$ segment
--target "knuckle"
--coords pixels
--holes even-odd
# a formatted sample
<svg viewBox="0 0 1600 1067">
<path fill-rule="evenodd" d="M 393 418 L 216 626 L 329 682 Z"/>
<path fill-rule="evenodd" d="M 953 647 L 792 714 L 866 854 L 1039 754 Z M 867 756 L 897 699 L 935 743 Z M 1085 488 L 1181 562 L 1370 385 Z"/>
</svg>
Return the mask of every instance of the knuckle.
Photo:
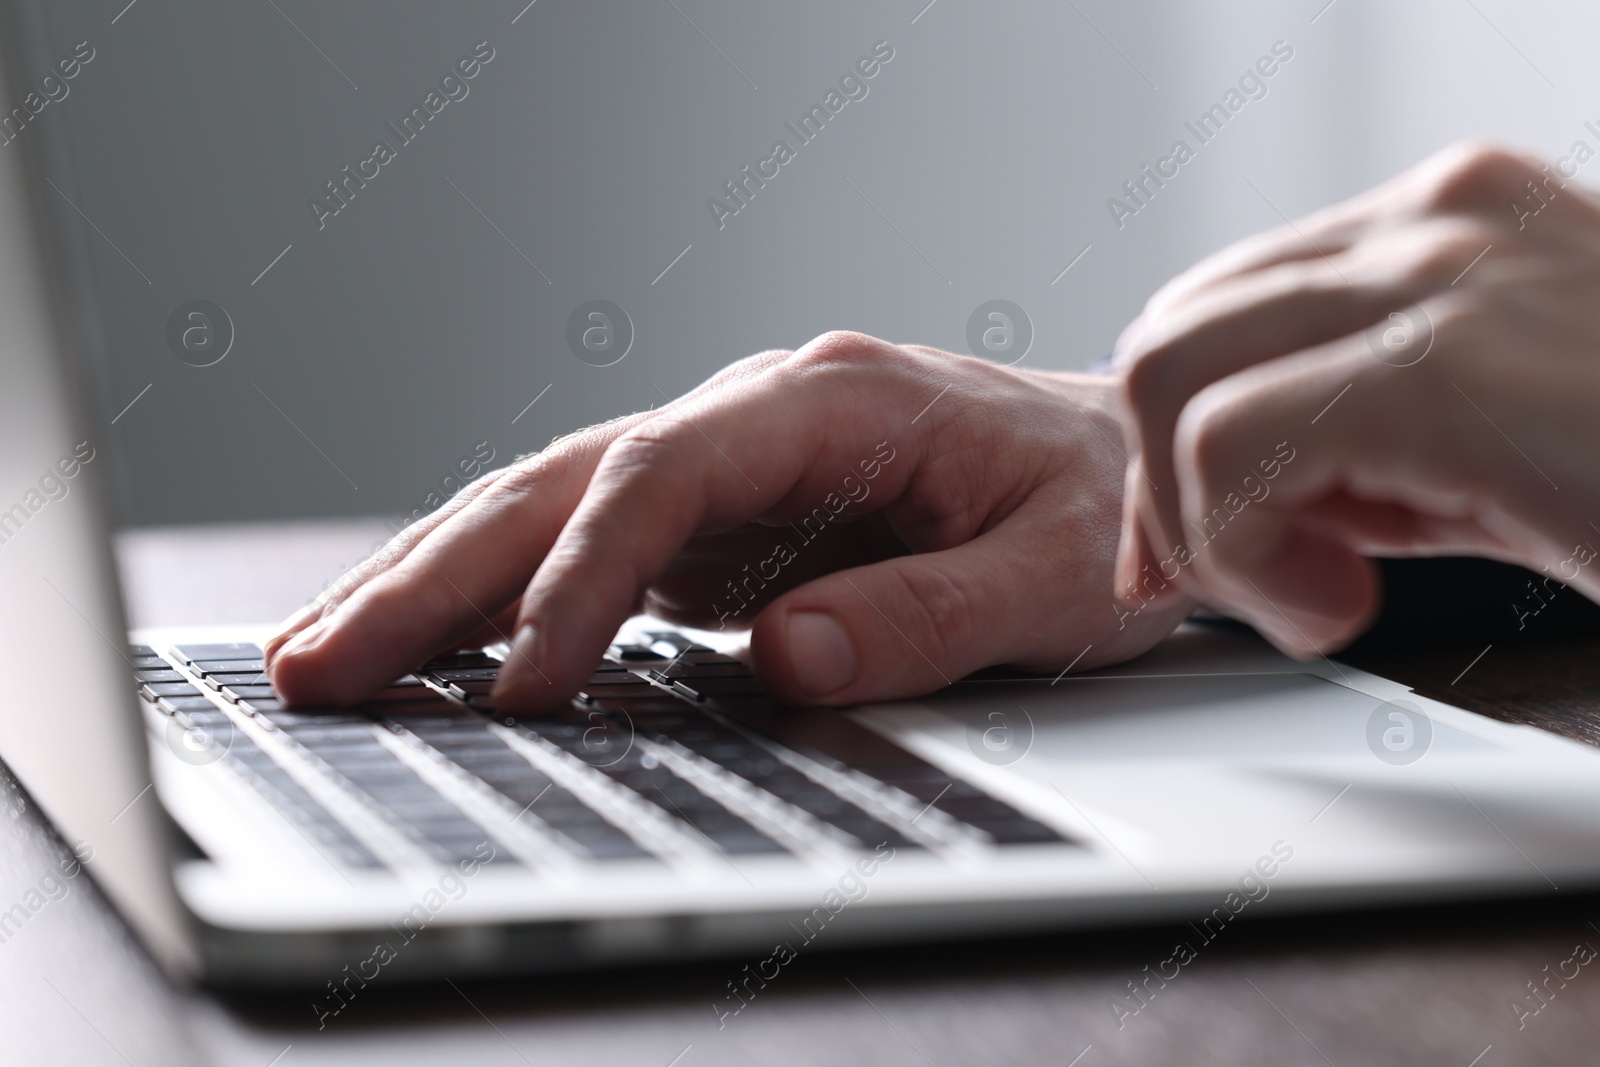
<svg viewBox="0 0 1600 1067">
<path fill-rule="evenodd" d="M 369 582 L 393 569 L 408 555 L 414 540 L 403 531 L 378 548 L 368 559 L 346 573 L 335 588 L 328 591 L 327 596 L 333 596 L 337 590 L 336 600 L 342 600 L 348 597 L 358 586 Z"/>
<path fill-rule="evenodd" d="M 539 452 L 519 456 L 517 460 L 529 462 L 539 459 L 579 455 L 603 449 L 610 441 L 630 427 L 650 417 L 652 413 L 645 412 L 621 416 L 601 423 L 591 425 L 554 438 L 546 448 Z"/>
<path fill-rule="evenodd" d="M 973 647 L 974 624 L 972 603 L 962 586 L 937 566 L 920 565 L 897 568 L 896 572 L 901 588 L 898 605 L 905 613 L 903 624 L 909 633 L 917 633 L 919 643 L 927 650 L 926 654 L 936 663 L 948 665 L 955 659 L 954 650 Z"/>
<path fill-rule="evenodd" d="M 1484 251 L 1486 247 L 1497 239 L 1483 225 L 1467 220 L 1440 225 L 1422 242 L 1411 260 L 1404 268 L 1405 274 L 1416 279 L 1453 278 L 1459 275 L 1463 267 Z"/>
<path fill-rule="evenodd" d="M 686 438 L 685 426 L 677 420 L 653 419 L 630 429 L 616 438 L 606 450 L 603 462 L 606 467 L 626 475 L 654 472 L 682 463 Z"/>
<path fill-rule="evenodd" d="M 483 496 L 490 501 L 498 497 L 525 498 L 536 494 L 551 482 L 556 469 L 566 461 L 561 451 L 547 451 L 520 458 L 509 465 L 484 477 Z"/>
<path fill-rule="evenodd" d="M 517 469 L 524 460 L 514 460 L 511 464 L 484 472 L 468 482 L 443 505 L 432 514 L 443 516 L 451 512 L 453 504 L 456 511 L 465 506 Z M 397 536 L 396 541 L 402 539 Z"/>
<path fill-rule="evenodd" d="M 1478 209 L 1499 205 L 1502 200 L 1521 191 L 1528 181 L 1542 175 L 1540 168 L 1530 158 L 1489 142 L 1467 141 L 1450 147 L 1430 161 L 1419 189 L 1422 210 L 1446 212 Z"/>
<path fill-rule="evenodd" d="M 1118 354 L 1117 361 L 1122 371 L 1121 380 L 1122 390 L 1127 409 L 1137 417 L 1150 413 L 1161 401 L 1170 388 L 1173 377 L 1173 345 L 1157 342 L 1147 335 L 1144 339 L 1137 340 Z"/>
<path fill-rule="evenodd" d="M 1233 455 L 1249 420 L 1249 405 L 1231 402 L 1217 387 L 1210 387 L 1198 394 L 1187 404 L 1180 415 L 1174 438 L 1174 454 L 1179 472 L 1193 481 L 1195 487 L 1208 501 L 1212 490 L 1226 475 L 1225 468 Z"/>
<path fill-rule="evenodd" d="M 895 346 L 862 333 L 846 330 L 832 330 L 818 336 L 795 352 L 786 362 L 788 366 L 803 370 L 830 370 L 842 367 L 851 367 L 882 361 L 896 351 Z"/>
</svg>

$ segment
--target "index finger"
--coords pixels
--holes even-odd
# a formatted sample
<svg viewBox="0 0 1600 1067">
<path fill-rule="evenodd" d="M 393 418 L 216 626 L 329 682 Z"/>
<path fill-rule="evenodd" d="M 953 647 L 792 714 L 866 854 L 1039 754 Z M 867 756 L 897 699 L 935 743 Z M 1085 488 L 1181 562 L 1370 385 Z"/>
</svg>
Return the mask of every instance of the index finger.
<svg viewBox="0 0 1600 1067">
<path fill-rule="evenodd" d="M 445 645 L 482 628 L 515 598 L 575 507 L 604 446 L 647 416 L 640 415 L 589 430 L 504 470 L 484 483 L 471 499 L 358 575 L 360 582 L 277 647 L 268 668 L 275 688 L 291 704 L 349 704 L 419 665 Z"/>
<path fill-rule="evenodd" d="M 302 627 L 285 642 L 276 644 L 269 671 L 279 692 L 292 704 L 349 703 L 362 699 L 448 645 L 489 627 L 521 591 L 577 504 L 600 457 L 615 439 L 656 414 L 647 410 L 562 437 L 545 450 L 475 483 L 474 494 L 417 524 L 425 529 L 396 538 L 396 551 L 386 551 L 357 572 L 357 582 L 340 582 L 340 595 L 321 603 L 320 618 L 293 617 L 285 627 Z M 756 374 L 788 353 L 774 350 L 760 353 L 726 367 L 688 395 L 704 395 Z"/>
</svg>

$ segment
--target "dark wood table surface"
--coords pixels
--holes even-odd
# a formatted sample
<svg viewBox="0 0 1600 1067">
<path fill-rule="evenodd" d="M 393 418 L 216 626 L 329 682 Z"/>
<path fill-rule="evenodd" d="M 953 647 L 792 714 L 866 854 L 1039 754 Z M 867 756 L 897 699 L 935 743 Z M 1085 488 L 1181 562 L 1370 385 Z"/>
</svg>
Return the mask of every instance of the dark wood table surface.
<svg viewBox="0 0 1600 1067">
<path fill-rule="evenodd" d="M 1600 897 L 1553 892 L 1534 899 L 1241 921 L 1121 1029 L 1107 1003 L 1183 935 L 1176 925 L 803 956 L 720 1031 L 711 1006 L 721 995 L 726 963 L 609 971 L 553 978 L 388 988 L 375 984 L 321 1032 L 305 997 L 222 996 L 171 987 L 84 878 L 0 945 L 0 1063 L 30 1064 L 228 1065 L 290 1067 L 330 1064 L 694 1067 L 716 1064 L 953 1065 L 1390 1065 L 1460 1067 L 1600 1063 L 1600 968 L 1585 968 L 1520 1025 L 1509 1005 L 1587 941 L 1600 947 Z M 279 617 L 301 604 L 384 535 L 380 523 L 347 522 L 139 532 L 120 542 L 135 623 L 240 622 Z M 1593 742 L 1600 736 L 1600 641 L 1533 643 L 1485 657 L 1458 686 L 1450 683 L 1480 648 L 1438 648 L 1422 654 L 1377 656 L 1370 662 L 1426 692 L 1507 719 L 1536 722 Z M 5 830 L 0 833 L 0 906 L 20 898 L 52 864 L 50 837 L 24 798 L 8 787 Z"/>
</svg>

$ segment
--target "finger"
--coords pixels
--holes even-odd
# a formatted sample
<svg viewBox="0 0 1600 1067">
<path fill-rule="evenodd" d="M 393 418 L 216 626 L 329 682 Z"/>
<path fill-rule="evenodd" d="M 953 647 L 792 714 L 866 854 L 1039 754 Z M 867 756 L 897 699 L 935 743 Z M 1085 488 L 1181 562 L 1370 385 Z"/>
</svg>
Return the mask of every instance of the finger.
<svg viewBox="0 0 1600 1067">
<path fill-rule="evenodd" d="M 611 636 L 692 535 L 727 530 L 768 512 L 782 518 L 801 515 L 829 499 L 844 507 L 844 478 L 873 498 L 872 508 L 897 496 L 916 464 L 915 437 L 902 450 L 885 439 L 912 430 L 921 438 L 944 414 L 935 406 L 925 426 L 909 427 L 917 407 L 935 392 L 924 381 L 936 364 L 875 339 L 844 333 L 823 335 L 756 383 L 711 397 L 685 399 L 613 444 L 597 468 L 588 493 L 525 594 L 516 640 L 493 696 L 498 706 L 535 709 L 556 706 L 571 696 Z"/>
<path fill-rule="evenodd" d="M 1115 366 L 1123 366 L 1126 352 L 1136 346 L 1138 336 L 1147 325 L 1175 307 L 1188 303 L 1215 288 L 1280 265 L 1301 263 L 1344 252 L 1357 237 L 1360 229 L 1342 204 L 1335 206 L 1342 210 L 1326 209 L 1292 223 L 1285 223 L 1240 240 L 1212 254 L 1168 281 L 1151 295 L 1139 317 L 1127 329 L 1116 346 Z"/>
<path fill-rule="evenodd" d="M 1132 630 L 1116 631 L 1116 612 L 1105 590 L 1107 562 L 1102 544 L 1090 530 L 1061 535 L 1062 499 L 1042 492 L 983 535 L 950 549 L 904 556 L 823 577 L 783 596 L 759 616 L 750 643 L 756 669 L 767 691 L 790 703 L 843 705 L 930 692 L 983 667 L 999 663 L 1084 669 L 1118 659 L 1121 642 Z M 1147 625 L 1172 625 L 1176 620 L 1152 615 L 1140 621 Z"/>
<path fill-rule="evenodd" d="M 1300 508 L 1296 522 L 1306 530 L 1339 542 L 1364 556 L 1482 556 L 1508 562 L 1521 562 L 1510 543 L 1494 535 L 1472 516 L 1462 501 L 1454 507 L 1435 505 L 1443 514 L 1420 510 L 1418 505 L 1364 498 L 1336 488 L 1327 496 Z"/>
<path fill-rule="evenodd" d="M 1390 368 L 1374 360 L 1358 336 L 1257 366 L 1207 387 L 1184 408 L 1174 442 L 1184 540 L 1156 569 L 1206 600 L 1248 620 L 1285 652 L 1304 658 L 1324 655 L 1359 635 L 1377 613 L 1381 596 L 1375 567 L 1362 551 L 1368 546 L 1328 519 L 1346 497 L 1442 512 L 1462 478 L 1448 447 L 1440 448 L 1441 426 L 1409 417 L 1429 381 L 1410 368 Z M 1372 534 L 1387 520 L 1391 537 L 1399 533 L 1392 511 L 1373 507 L 1364 518 Z M 1343 514 L 1359 521 L 1356 509 L 1346 506 Z M 1427 532 L 1414 522 L 1412 536 Z"/>
<path fill-rule="evenodd" d="M 1141 490 L 1133 508 L 1150 544 L 1161 551 L 1171 547 L 1176 516 L 1166 450 L 1175 413 L 1200 388 L 1253 362 L 1317 344 L 1352 331 L 1452 283 L 1491 243 L 1508 241 L 1515 214 L 1504 209 L 1547 176 L 1536 160 L 1470 141 L 1445 150 L 1385 184 L 1291 226 L 1318 258 L 1285 256 L 1281 230 L 1276 246 L 1271 239 L 1197 271 L 1193 281 L 1176 283 L 1119 341 L 1119 365 L 1128 372 L 1128 399 L 1133 408 L 1131 457 L 1157 487 L 1150 495 Z M 1233 349 L 1232 329 L 1187 331 L 1183 321 L 1208 323 L 1206 315 L 1195 319 L 1195 308 L 1208 304 L 1213 311 L 1230 297 L 1264 285 L 1264 279 L 1316 271 L 1319 262 L 1350 284 L 1349 301 L 1310 291 L 1309 302 L 1296 296 L 1243 309 L 1251 324 L 1268 327 L 1267 344 L 1242 351 Z M 1137 537 L 1124 537 L 1119 572 L 1138 569 Z M 1557 198 L 1565 210 L 1576 210 L 1580 197 Z M 1340 319 L 1340 304 L 1354 317 Z"/>
<path fill-rule="evenodd" d="M 347 703 L 359 700 L 440 650 L 483 628 L 496 633 L 495 616 L 518 596 L 571 513 L 607 445 L 655 414 L 645 411 L 566 436 L 538 454 L 482 480 L 476 492 L 413 535 L 409 529 L 398 541 L 403 549 L 374 563 L 315 619 L 277 647 L 270 671 L 279 690 L 290 703 Z M 689 395 L 699 395 L 756 374 L 788 353 L 767 351 L 727 367 Z"/>
<path fill-rule="evenodd" d="M 464 650 L 478 650 L 493 644 L 508 641 L 514 630 L 514 625 L 520 606 L 520 598 L 507 606 L 486 623 L 456 642 L 458 648 Z"/>
<path fill-rule="evenodd" d="M 543 455 L 505 472 L 472 501 L 437 526 L 399 558 L 349 592 L 337 606 L 279 646 L 269 670 L 276 688 L 290 704 L 345 704 L 360 700 L 388 681 L 418 666 L 436 651 L 492 624 L 495 615 L 514 600 L 581 496 L 600 449 Z"/>
<path fill-rule="evenodd" d="M 518 595 L 579 498 L 606 444 L 650 415 L 641 413 L 563 438 L 535 457 L 529 457 L 485 480 L 472 498 L 453 508 L 355 582 L 316 619 L 279 644 L 269 670 L 276 688 L 290 704 L 345 704 L 359 700 L 448 645 L 457 645 L 481 629 L 497 633 L 495 640 L 507 639 L 494 618 Z"/>
<path fill-rule="evenodd" d="M 1513 248 L 1522 220 L 1506 208 L 1545 177 L 1538 163 L 1478 144 L 1450 149 L 1363 198 L 1352 227 L 1358 239 L 1326 266 L 1351 282 L 1346 298 L 1293 285 L 1285 298 L 1251 299 L 1251 286 L 1266 289 L 1264 279 L 1317 269 L 1313 259 L 1276 265 L 1252 277 L 1230 277 L 1190 291 L 1194 294 L 1132 331 L 1125 385 L 1133 462 L 1148 477 L 1130 481 L 1132 498 L 1119 551 L 1119 577 L 1124 579 L 1182 544 L 1178 479 L 1174 480 L 1169 449 L 1179 410 L 1187 413 L 1191 398 L 1253 363 L 1277 360 L 1300 344 L 1302 353 L 1345 327 L 1352 333 L 1384 313 L 1444 292 L 1495 242 Z M 1563 210 L 1588 212 L 1590 204 L 1577 197 L 1556 197 Z M 1304 528 L 1296 551 L 1316 552 L 1316 530 Z M 1318 595 L 1325 599 L 1338 594 L 1340 583 L 1334 580 Z M 1434 521 L 1425 525 L 1429 537 L 1448 533 Z M 1238 308 L 1217 310 L 1231 298 L 1245 297 Z M 1358 575 L 1349 574 L 1352 594 L 1363 585 Z M 1458 442 L 1469 451 L 1478 443 L 1469 435 Z M 1293 547 L 1286 542 L 1275 547 L 1284 553 Z M 1487 275 L 1482 269 L 1468 288 Z M 1363 309 L 1363 296 L 1376 300 Z"/>
<path fill-rule="evenodd" d="M 1472 554 L 1541 568 L 1562 567 L 1593 532 L 1586 517 L 1567 510 L 1567 495 L 1555 488 L 1577 482 L 1584 458 L 1567 447 L 1593 419 L 1584 389 L 1551 389 L 1540 365 L 1503 354 L 1543 340 L 1496 324 L 1475 299 L 1452 293 L 1421 305 L 1433 325 L 1433 347 L 1425 362 L 1396 368 L 1377 362 L 1361 335 L 1252 367 L 1208 387 L 1184 407 L 1174 444 L 1182 513 L 1195 559 L 1183 569 L 1201 596 L 1255 621 L 1284 649 L 1311 656 L 1341 645 L 1363 630 L 1378 606 L 1376 578 L 1366 556 Z M 1562 571 L 1586 592 L 1595 584 L 1586 572 Z"/>
<path fill-rule="evenodd" d="M 1556 177 L 1535 156 L 1507 151 L 1486 142 L 1468 140 L 1449 146 L 1410 169 L 1345 201 L 1323 207 L 1301 218 L 1244 239 L 1212 254 L 1159 289 L 1117 345 L 1119 369 L 1144 325 L 1208 290 L 1278 266 L 1333 256 L 1406 223 L 1451 216 L 1512 222 L 1505 208 L 1527 194 L 1529 180 L 1547 193 L 1557 188 L 1574 195 L 1556 198 L 1557 211 L 1567 211 L 1580 202 L 1592 210 L 1600 196 Z"/>
<path fill-rule="evenodd" d="M 278 631 L 264 643 L 264 664 L 269 670 L 278 651 L 298 634 L 335 609 L 358 588 L 404 559 L 407 554 L 430 533 L 477 498 L 502 472 L 496 470 L 473 481 L 435 511 L 405 527 L 369 557 L 349 570 L 310 604 L 285 619 Z"/>
<path fill-rule="evenodd" d="M 1130 480 L 1129 523 L 1118 552 L 1119 584 L 1149 565 L 1151 558 L 1141 553 L 1136 530 L 1155 554 L 1169 554 L 1181 538 L 1171 442 L 1179 412 L 1202 388 L 1254 364 L 1348 336 L 1444 287 L 1485 247 L 1484 227 L 1453 220 L 1443 220 L 1377 240 L 1333 263 L 1309 262 L 1286 266 L 1220 286 L 1167 316 L 1160 337 L 1147 333 L 1123 380 L 1132 463 L 1141 477 Z"/>
<path fill-rule="evenodd" d="M 1333 257 L 1393 226 L 1397 218 L 1417 219 L 1433 206 L 1462 206 L 1452 187 L 1460 185 L 1463 171 L 1474 166 L 1475 154 L 1506 155 L 1470 142 L 1448 148 L 1413 168 L 1346 200 L 1316 210 L 1300 218 L 1243 239 L 1211 255 L 1167 283 L 1152 296 L 1143 315 L 1130 328 L 1129 345 L 1118 344 L 1119 352 L 1132 347 L 1133 335 L 1145 323 L 1213 288 L 1283 264 L 1306 263 L 1325 257 Z M 1537 166 L 1537 160 L 1523 159 L 1523 166 Z"/>
<path fill-rule="evenodd" d="M 1168 589 L 1166 582 L 1151 582 L 1149 577 L 1159 557 L 1150 545 L 1139 517 L 1142 495 L 1138 483 L 1149 478 L 1138 459 L 1129 462 L 1125 475 L 1125 488 L 1122 506 L 1122 522 L 1114 570 L 1115 579 L 1114 594 L 1122 603 L 1132 603 L 1137 598 L 1141 582 L 1149 586 L 1159 601 L 1182 595 L 1178 588 Z"/>
</svg>

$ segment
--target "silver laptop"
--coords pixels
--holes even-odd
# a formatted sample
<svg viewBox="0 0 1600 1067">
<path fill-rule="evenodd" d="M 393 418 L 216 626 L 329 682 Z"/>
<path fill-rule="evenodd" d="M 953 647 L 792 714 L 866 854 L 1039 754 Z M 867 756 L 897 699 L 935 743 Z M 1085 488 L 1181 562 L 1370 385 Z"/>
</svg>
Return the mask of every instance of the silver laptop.
<svg viewBox="0 0 1600 1067">
<path fill-rule="evenodd" d="M 125 632 L 101 486 L 106 426 L 88 414 L 21 143 L 0 148 L 0 680 L 0 754 L 61 832 L 64 877 L 89 874 L 172 974 L 215 982 L 308 986 L 326 1017 L 377 978 L 543 970 L 721 954 L 740 962 L 718 1014 L 736 1014 L 796 954 L 863 944 L 1165 919 L 1192 921 L 1191 956 L 1241 917 L 1278 910 L 1550 890 L 1600 882 L 1600 752 L 1424 699 L 1389 681 L 1331 662 L 1295 664 L 1240 631 L 1189 624 L 1136 664 L 1083 675 L 968 679 L 926 698 L 839 711 L 778 709 L 764 696 L 728 638 L 633 619 L 564 714 L 502 717 L 482 703 L 500 663 L 496 649 L 440 656 L 357 708 L 286 709 L 261 673 L 260 644 L 271 626 Z M 0 933 L 27 918 L 0 913 Z"/>
</svg>

